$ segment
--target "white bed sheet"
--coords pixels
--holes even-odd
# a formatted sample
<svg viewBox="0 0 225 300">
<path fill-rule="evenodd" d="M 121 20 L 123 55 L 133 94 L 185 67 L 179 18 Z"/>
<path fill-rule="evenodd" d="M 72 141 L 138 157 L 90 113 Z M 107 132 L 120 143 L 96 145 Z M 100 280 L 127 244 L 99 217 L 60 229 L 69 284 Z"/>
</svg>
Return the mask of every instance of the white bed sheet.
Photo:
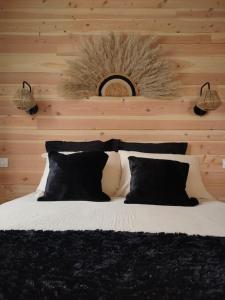
<svg viewBox="0 0 225 300">
<path fill-rule="evenodd" d="M 213 201 L 203 202 L 199 205 L 195 207 L 175 207 L 171 206 L 139 205 L 134 204 L 128 205 L 123 203 L 124 198 L 117 198 L 110 202 L 98 203 L 94 202 L 80 201 L 48 202 L 37 202 L 38 193 L 36 192 L 6 203 L 0 206 L 0 230 L 31 230 L 93 230 L 98 229 L 107 230 L 136 232 L 140 231 L 147 232 L 163 232 L 170 233 L 179 232 L 189 234 L 193 234 L 219 236 L 225 236 L 225 203 L 217 201 Z"/>
</svg>

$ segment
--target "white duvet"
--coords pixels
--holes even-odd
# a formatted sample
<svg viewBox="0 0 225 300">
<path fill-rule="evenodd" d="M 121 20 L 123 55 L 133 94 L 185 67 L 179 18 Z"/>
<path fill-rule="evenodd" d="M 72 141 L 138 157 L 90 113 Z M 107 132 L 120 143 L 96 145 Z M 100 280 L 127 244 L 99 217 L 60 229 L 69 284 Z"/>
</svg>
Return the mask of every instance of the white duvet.
<svg viewBox="0 0 225 300">
<path fill-rule="evenodd" d="M 171 233 L 178 232 L 192 234 L 219 236 L 225 236 L 225 203 L 217 201 L 213 201 L 203 202 L 199 205 L 195 207 L 179 207 L 167 206 L 124 204 L 124 198 L 117 198 L 109 202 L 100 203 L 83 201 L 41 202 L 37 202 L 38 193 L 36 192 L 6 203 L 0 206 L 0 230 L 8 230 L 10 229 L 17 230 L 92 230 L 98 229 L 107 230 L 136 232 L 140 231 L 147 232 L 162 232 Z"/>
</svg>

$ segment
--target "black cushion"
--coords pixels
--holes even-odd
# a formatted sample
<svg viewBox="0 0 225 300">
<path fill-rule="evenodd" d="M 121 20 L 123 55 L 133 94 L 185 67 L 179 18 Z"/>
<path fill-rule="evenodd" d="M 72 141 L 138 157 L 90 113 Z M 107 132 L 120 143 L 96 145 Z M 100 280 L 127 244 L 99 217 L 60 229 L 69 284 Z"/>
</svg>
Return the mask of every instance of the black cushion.
<svg viewBox="0 0 225 300">
<path fill-rule="evenodd" d="M 138 158 L 133 156 L 128 158 L 131 172 L 130 192 L 127 194 L 125 203 L 164 205 L 183 206 L 193 206 L 199 204 L 196 198 L 189 198 L 185 190 L 189 168 L 189 164 L 176 161 L 159 159 Z"/>
<path fill-rule="evenodd" d="M 100 202 L 104 201 L 108 201 L 111 199 L 106 194 L 102 192 L 102 187 L 101 182 L 103 169 L 109 156 L 103 152 L 84 152 L 66 155 L 55 152 L 49 152 L 49 166 L 50 168 L 45 191 L 43 197 L 38 198 L 38 201 L 49 201 L 72 200 L 81 200 L 96 201 Z"/>
<path fill-rule="evenodd" d="M 84 151 L 118 151 L 118 146 L 119 140 L 113 139 L 104 142 L 99 140 L 87 141 L 74 142 L 60 141 L 46 141 L 46 151 L 49 152 L 53 151 L 58 152 L 64 152 L 69 151 L 67 152 Z"/>
<path fill-rule="evenodd" d="M 184 142 L 180 142 L 160 143 L 154 143 L 126 142 L 120 140 L 119 143 L 119 150 L 134 151 L 149 153 L 157 153 L 176 154 L 185 154 L 187 149 L 188 144 Z"/>
<path fill-rule="evenodd" d="M 151 143 L 129 142 L 125 142 L 121 140 L 115 139 L 111 139 L 104 142 L 99 140 L 71 142 L 72 141 L 46 141 L 46 151 L 49 152 L 54 151 L 58 152 L 89 151 L 119 151 L 117 150 L 135 151 L 149 153 L 157 153 L 180 154 L 185 154 L 187 149 L 187 143 L 183 142 L 158 143 Z"/>
</svg>

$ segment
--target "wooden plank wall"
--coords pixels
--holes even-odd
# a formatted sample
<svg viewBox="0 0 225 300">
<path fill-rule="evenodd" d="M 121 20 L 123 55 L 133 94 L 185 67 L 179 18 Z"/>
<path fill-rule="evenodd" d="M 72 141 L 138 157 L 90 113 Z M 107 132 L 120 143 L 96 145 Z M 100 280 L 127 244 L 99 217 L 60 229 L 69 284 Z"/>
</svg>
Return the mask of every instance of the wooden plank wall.
<svg viewBox="0 0 225 300">
<path fill-rule="evenodd" d="M 42 173 L 44 163 L 40 156 L 44 149 L 44 140 L 80 140 L 118 138 L 129 140 L 162 141 L 189 141 L 189 153 L 204 155 L 201 166 L 202 173 L 208 189 L 220 199 L 225 199 L 225 171 L 222 167 L 222 160 L 225 156 L 225 0 L 51 0 L 1 0 L 0 6 L 0 157 L 9 157 L 9 168 L 0 170 L 0 201 L 5 201 L 30 192 L 35 189 Z M 159 36 L 163 54 L 175 62 L 181 85 L 178 92 L 178 96 L 171 100 L 162 100 L 138 98 L 95 98 L 83 100 L 65 99 L 58 94 L 58 85 L 62 79 L 67 60 L 77 56 L 80 37 L 86 34 L 99 34 L 111 31 L 139 32 L 143 34 L 154 34 Z M 219 109 L 203 117 L 193 116 L 192 109 L 201 84 L 209 80 L 220 94 L 223 104 Z M 40 110 L 37 116 L 31 117 L 16 109 L 11 101 L 16 90 L 23 80 L 29 81 L 33 86 Z"/>
</svg>

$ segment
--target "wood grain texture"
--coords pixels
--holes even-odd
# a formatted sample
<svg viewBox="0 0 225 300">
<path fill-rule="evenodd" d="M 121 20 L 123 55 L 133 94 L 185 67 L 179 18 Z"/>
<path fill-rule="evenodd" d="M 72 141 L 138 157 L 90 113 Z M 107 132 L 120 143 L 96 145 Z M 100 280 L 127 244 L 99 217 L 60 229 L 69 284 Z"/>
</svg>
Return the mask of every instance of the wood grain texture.
<svg viewBox="0 0 225 300">
<path fill-rule="evenodd" d="M 216 143 L 225 141 L 225 134 L 224 130 L 156 130 L 142 130 L 144 131 L 136 130 L 78 130 L 74 129 L 70 130 L 66 130 L 62 129 L 58 130 L 45 130 L 35 129 L 31 130 L 21 129 L 2 129 L 0 132 L 0 140 L 5 143 L 7 142 L 20 141 L 33 141 L 58 140 L 64 140 L 68 141 L 77 140 L 83 141 L 87 140 L 96 139 L 106 140 L 112 137 L 123 139 L 131 141 L 153 141 L 157 142 L 164 141 L 185 141 L 189 142 L 198 141 L 205 142 L 210 141 L 210 142 L 214 141 Z"/>
<path fill-rule="evenodd" d="M 224 18 L 216 18 L 210 22 L 208 20 L 202 19 L 172 18 L 159 19 L 155 18 L 149 18 L 147 19 L 120 19 L 116 22 L 112 19 L 103 20 L 99 19 L 85 19 L 87 20 L 79 19 L 74 19 L 73 21 L 67 20 L 63 20 L 58 19 L 57 23 L 53 20 L 39 21 L 30 19 L 22 20 L 15 19 L 14 22 L 8 20 L 0 21 L 0 33 L 36 34 L 67 34 L 84 32 L 89 31 L 105 32 L 110 31 L 123 31 L 136 32 L 141 31 L 145 33 L 147 28 L 151 28 L 151 33 L 160 33 L 164 32 L 169 33 L 222 33 L 225 29 L 225 22 Z"/>
<path fill-rule="evenodd" d="M 60 116 L 56 118 L 52 117 L 37 117 L 37 129 L 62 129 L 60 128 L 68 129 L 87 129 L 91 130 L 102 129 L 111 129 L 118 130 L 122 129 L 133 130 L 145 130 L 149 129 L 174 130 L 178 128 L 183 130 L 194 129 L 201 129 L 210 130 L 217 129 L 223 130 L 225 124 L 223 116 L 221 116 L 217 119 L 215 118 L 212 120 L 199 120 L 194 117 L 189 119 L 183 119 L 180 115 L 177 120 L 175 115 L 168 116 L 164 116 L 153 118 L 147 118 L 141 117 L 121 119 L 121 117 L 96 117 L 88 118 L 84 116 L 74 117 L 60 117 Z M 12 128 L 15 124 L 13 120 L 8 125 L 8 122 L 1 127 L 8 128 Z M 15 122 L 19 120 L 16 117 Z M 29 124 L 31 128 L 34 126 Z"/>
<path fill-rule="evenodd" d="M 113 0 L 19 0 L 0 0 L 0 157 L 9 157 L 9 168 L 0 170 L 0 203 L 31 192 L 35 189 L 40 179 L 45 161 L 40 156 L 45 150 L 44 144 L 46 140 L 86 140 L 118 138 L 130 141 L 162 142 L 167 141 L 185 141 L 189 143 L 188 154 L 202 154 L 201 169 L 203 179 L 209 191 L 219 199 L 225 200 L 225 171 L 222 167 L 222 161 L 225 157 L 225 0 Z M 154 34 L 158 36 L 163 56 L 173 60 L 180 82 L 176 96 L 172 99 L 159 100 L 140 97 L 134 98 L 125 97 L 115 98 L 66 99 L 59 92 L 58 88 L 65 75 L 66 60 L 77 58 L 81 39 L 87 35 L 96 35 L 113 30 L 118 31 L 138 32 L 143 35 Z M 199 96 L 200 85 L 209 80 L 214 88 L 218 91 L 222 101 L 220 108 L 200 118 L 193 114 L 193 107 Z M 16 91 L 20 87 L 23 80 L 30 82 L 39 106 L 39 113 L 35 116 L 30 116 L 16 109 L 12 101 Z"/>
<path fill-rule="evenodd" d="M 68 99 L 67 101 L 63 100 L 45 100 L 39 101 L 39 112 L 38 116 L 95 116 L 110 116 L 114 115 L 119 116 L 154 116 L 179 115 L 183 117 L 189 117 L 193 112 L 193 107 L 195 104 L 198 97 L 194 97 L 189 99 L 175 100 L 154 100 L 139 98 L 136 100 L 130 100 L 129 98 L 113 99 L 108 99 L 105 101 L 97 99 L 85 100 L 72 100 Z M 17 109 L 12 101 L 6 100 L 0 100 L 0 110 L 3 115 L 15 115 L 24 116 L 24 112 Z M 207 119 L 212 118 L 216 118 L 225 113 L 225 101 L 223 101 L 220 107 L 212 114 L 208 113 Z"/>
<path fill-rule="evenodd" d="M 120 9 L 135 8 L 160 8 L 164 9 L 168 8 L 177 9 L 181 8 L 182 9 L 199 9 L 220 8 L 224 9 L 225 5 L 225 0 L 214 1 L 216 0 L 201 0 L 197 1 L 193 0 L 171 0 L 169 1 L 153 0 L 105 0 L 107 1 L 101 0 L 70 0 L 72 1 L 64 0 L 46 0 L 42 1 L 32 0 L 19 0 L 21 1 L 13 0 L 1 0 L 0 3 L 1 7 L 6 8 L 24 8 L 22 9 L 31 8 L 53 8 L 57 9 L 68 8 L 84 8 L 88 9 L 97 8 L 115 8 Z"/>
<path fill-rule="evenodd" d="M 33 192 L 36 188 L 36 185 L 32 185 L 24 184 L 20 185 L 16 184 L 17 185 L 11 184 L 6 185 L 4 184 L 0 184 L 0 204 L 1 204 L 8 201 L 9 199 L 13 199 L 25 195 L 23 194 L 28 194 Z"/>
</svg>

